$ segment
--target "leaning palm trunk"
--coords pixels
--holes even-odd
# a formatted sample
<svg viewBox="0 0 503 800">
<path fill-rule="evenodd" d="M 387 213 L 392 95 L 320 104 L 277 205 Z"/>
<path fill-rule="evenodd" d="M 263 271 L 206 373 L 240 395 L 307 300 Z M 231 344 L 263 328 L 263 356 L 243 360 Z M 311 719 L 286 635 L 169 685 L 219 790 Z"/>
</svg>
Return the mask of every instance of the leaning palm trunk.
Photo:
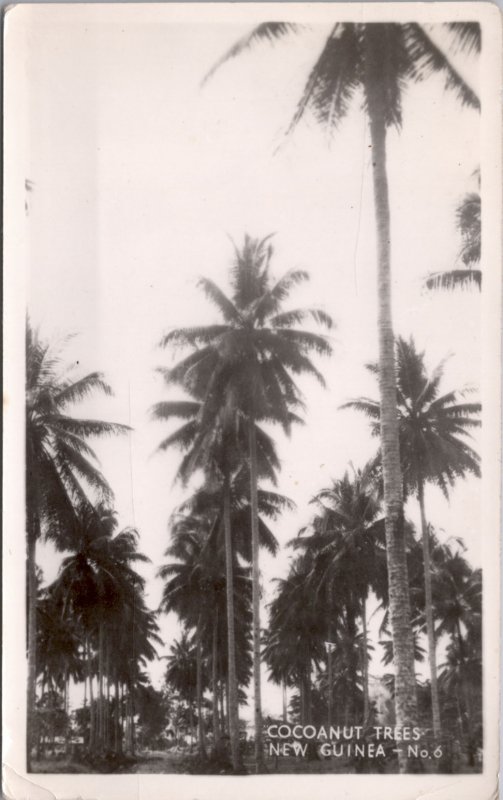
<svg viewBox="0 0 503 800">
<path fill-rule="evenodd" d="M 388 574 L 390 620 L 393 640 L 395 669 L 395 703 L 396 725 L 401 726 L 414 725 L 417 715 L 416 685 L 405 545 L 404 540 L 402 482 L 399 448 L 394 343 L 391 307 L 390 218 L 388 184 L 386 166 L 386 121 L 384 116 L 385 102 L 383 88 L 373 64 L 378 58 L 373 51 L 376 45 L 367 34 L 367 46 L 365 90 L 370 126 L 372 150 L 374 198 L 377 232 L 378 256 L 378 289 L 379 369 L 381 442 L 384 484 L 385 522 Z M 404 773 L 409 765 L 404 750 L 399 753 L 399 770 Z"/>
<path fill-rule="evenodd" d="M 36 624 L 37 592 L 36 565 L 35 557 L 36 549 L 36 541 L 39 527 L 37 516 L 33 514 L 28 526 L 27 561 L 28 614 L 28 679 L 27 702 L 27 771 L 31 773 L 31 753 L 34 742 L 36 727 L 36 675 L 37 671 L 36 660 L 36 650 L 37 628 Z"/>
<path fill-rule="evenodd" d="M 227 710 L 233 769 L 238 770 L 240 765 L 239 744 L 239 725 L 235 643 L 234 594 L 233 567 L 233 554 L 231 532 L 230 501 L 230 487 L 228 474 L 224 481 L 224 528 L 226 571 L 227 626 L 228 636 L 228 706 Z"/>
<path fill-rule="evenodd" d="M 257 485 L 257 459 L 255 421 L 250 415 L 249 426 L 250 477 L 251 532 L 252 536 L 252 592 L 253 632 L 253 665 L 254 695 L 255 765 L 257 771 L 263 768 L 262 722 L 261 699 L 260 632 L 260 604 L 259 549 L 258 510 Z"/>
<path fill-rule="evenodd" d="M 428 644 L 428 653 L 430 672 L 433 733 L 435 743 L 439 741 L 441 734 L 440 707 L 437 676 L 436 653 L 436 647 L 433 615 L 432 588 L 429 543 L 428 527 L 425 514 L 424 489 L 423 481 L 421 479 L 418 484 L 418 497 L 420 509 L 424 567 L 425 607 L 426 624 Z"/>
</svg>

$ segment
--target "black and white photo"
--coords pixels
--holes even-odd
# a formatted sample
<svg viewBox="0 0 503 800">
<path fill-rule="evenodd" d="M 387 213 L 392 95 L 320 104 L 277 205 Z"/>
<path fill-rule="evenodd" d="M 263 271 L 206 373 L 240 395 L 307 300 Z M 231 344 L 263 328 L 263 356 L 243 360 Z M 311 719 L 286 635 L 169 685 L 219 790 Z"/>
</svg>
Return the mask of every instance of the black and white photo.
<svg viewBox="0 0 503 800">
<path fill-rule="evenodd" d="M 408 797 L 399 778 L 440 793 L 456 775 L 462 797 L 489 797 L 496 784 L 500 398 L 500 180 L 498 100 L 501 18 L 490 4 L 178 4 L 18 5 L 6 13 L 6 274 L 4 607 L 7 681 L 17 681 L 4 715 L 7 796 L 49 790 L 56 796 L 127 797 L 142 775 L 145 796 L 213 797 L 208 775 L 238 791 L 276 796 L 272 776 L 284 776 L 284 791 L 298 798 L 339 786 L 352 797 L 369 796 L 356 775 L 389 782 L 386 797 Z"/>
</svg>

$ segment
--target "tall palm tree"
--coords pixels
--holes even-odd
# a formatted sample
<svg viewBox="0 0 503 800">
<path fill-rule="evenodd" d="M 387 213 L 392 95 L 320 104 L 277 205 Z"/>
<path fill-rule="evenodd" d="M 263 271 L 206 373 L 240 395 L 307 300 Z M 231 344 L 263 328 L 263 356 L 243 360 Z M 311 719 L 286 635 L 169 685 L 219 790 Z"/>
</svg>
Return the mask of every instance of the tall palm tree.
<svg viewBox="0 0 503 800">
<path fill-rule="evenodd" d="M 386 533 L 390 583 L 390 609 L 397 673 L 395 701 L 397 724 L 405 725 L 414 720 L 416 711 L 413 645 L 410 627 L 410 611 L 407 587 L 406 559 L 402 533 L 403 512 L 394 367 L 394 339 L 391 308 L 391 261 L 390 208 L 386 157 L 386 138 L 389 127 L 400 129 L 402 122 L 402 93 L 408 83 L 423 80 L 432 73 L 443 74 L 446 88 L 452 89 L 463 104 L 478 110 L 479 100 L 426 30 L 417 23 L 335 23 L 311 72 L 289 129 L 291 132 L 307 111 L 311 111 L 320 124 L 331 130 L 335 129 L 346 115 L 354 98 L 362 99 L 370 128 L 377 237 L 377 257 L 379 369 Z M 208 77 L 223 63 L 241 53 L 260 41 L 274 42 L 300 26 L 287 22 L 264 22 L 235 44 L 209 73 Z M 451 32 L 465 48 L 480 50 L 480 26 L 476 23 L 453 23 L 448 26 Z M 401 768 L 406 769 L 407 763 L 402 757 Z"/>
<path fill-rule="evenodd" d="M 68 413 L 73 405 L 98 390 L 111 396 L 112 390 L 98 371 L 76 379 L 62 361 L 61 348 L 44 342 L 27 320 L 26 341 L 26 489 L 28 621 L 28 770 L 31 757 L 31 732 L 36 695 L 36 543 L 40 538 L 51 539 L 59 549 L 68 549 L 76 533 L 79 509 L 89 507 L 92 495 L 102 500 L 111 500 L 111 489 L 98 468 L 96 455 L 88 443 L 88 438 L 123 433 L 130 429 L 126 426 L 96 420 L 76 419 Z"/>
<path fill-rule="evenodd" d="M 170 381 L 182 385 L 204 399 L 202 420 L 214 420 L 218 413 L 224 414 L 228 427 L 241 417 L 247 426 L 252 546 L 255 759 L 258 770 L 263 764 L 260 660 L 260 625 L 258 491 L 258 444 L 256 426 L 261 421 L 280 423 L 288 433 L 293 422 L 298 421 L 295 411 L 302 407 L 301 396 L 292 376 L 304 373 L 312 375 L 323 384 L 323 377 L 310 359 L 311 354 L 330 355 L 331 347 L 326 337 L 296 327 L 309 319 L 328 328 L 332 326 L 332 319 L 320 309 L 298 309 L 284 311 L 283 306 L 294 287 L 308 279 L 308 273 L 293 269 L 277 281 L 272 280 L 269 269 L 272 252 L 269 238 L 258 240 L 246 236 L 243 247 L 235 250 L 235 259 L 231 273 L 232 296 L 228 296 L 213 282 L 206 278 L 200 278 L 200 286 L 219 311 L 223 321 L 214 325 L 173 330 L 164 337 L 162 345 L 175 344 L 192 348 L 193 352 L 168 373 Z"/>
<path fill-rule="evenodd" d="M 423 352 L 418 352 L 412 338 L 408 341 L 398 337 L 396 344 L 396 372 L 397 376 L 400 453 L 405 485 L 408 491 L 417 495 L 420 511 L 424 566 L 425 608 L 431 681 L 433 729 L 436 740 L 440 735 L 440 711 L 438 694 L 429 543 L 429 528 L 426 517 L 424 491 L 426 484 L 438 485 L 446 496 L 457 479 L 470 475 L 480 476 L 479 457 L 467 441 L 471 429 L 480 426 L 481 403 L 458 402 L 462 398 L 456 390 L 441 395 L 440 390 L 443 373 L 442 363 L 429 376 L 426 369 Z M 380 406 L 377 401 L 363 398 L 347 403 L 343 407 L 355 408 L 371 418 L 373 435 L 379 436 Z M 372 373 L 377 374 L 377 365 L 368 365 Z"/>
</svg>

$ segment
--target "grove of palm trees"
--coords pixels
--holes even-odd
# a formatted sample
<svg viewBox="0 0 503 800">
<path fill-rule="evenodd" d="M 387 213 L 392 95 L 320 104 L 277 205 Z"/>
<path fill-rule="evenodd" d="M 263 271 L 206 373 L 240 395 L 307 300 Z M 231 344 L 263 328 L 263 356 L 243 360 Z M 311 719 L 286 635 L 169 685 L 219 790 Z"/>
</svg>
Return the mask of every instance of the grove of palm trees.
<svg viewBox="0 0 503 800">
<path fill-rule="evenodd" d="M 141 26 L 134 15 L 103 21 L 99 7 L 81 19 L 67 11 L 72 33 L 64 40 L 34 12 L 32 59 L 28 69 L 36 131 L 50 112 L 55 135 L 33 137 L 25 224 L 30 243 L 25 344 L 26 736 L 27 773 L 169 773 L 217 775 L 296 773 L 481 773 L 484 765 L 482 590 L 482 525 L 481 393 L 484 251 L 481 247 L 480 94 L 481 26 L 475 21 L 348 21 L 333 4 L 306 24 L 297 16 L 254 25 L 229 15 L 227 24 L 178 20 L 151 6 Z M 57 96 L 50 91 L 48 75 L 61 75 Z"/>
</svg>

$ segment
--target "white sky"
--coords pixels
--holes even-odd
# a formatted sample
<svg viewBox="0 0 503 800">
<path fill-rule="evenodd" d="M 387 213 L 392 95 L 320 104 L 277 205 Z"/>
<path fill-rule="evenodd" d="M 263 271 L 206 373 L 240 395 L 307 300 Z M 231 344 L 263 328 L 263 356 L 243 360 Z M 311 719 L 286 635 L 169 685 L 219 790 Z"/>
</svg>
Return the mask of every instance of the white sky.
<svg viewBox="0 0 503 800">
<path fill-rule="evenodd" d="M 32 9 L 26 75 L 30 93 L 29 157 L 25 176 L 35 184 L 29 199 L 29 308 L 32 319 L 46 337 L 78 331 L 67 352 L 83 372 L 102 369 L 117 393 L 113 399 L 99 398 L 80 407 L 79 413 L 131 424 L 132 436 L 96 444 L 104 472 L 114 489 L 121 525 L 135 524 L 141 533 L 140 547 L 153 561 L 145 570 L 149 605 L 156 608 L 163 587 L 154 576 L 168 542 L 167 517 L 185 493 L 172 484 L 179 454 L 151 455 L 166 428 L 149 420 L 149 406 L 169 396 L 154 368 L 172 362 L 172 355 L 155 347 L 169 327 L 213 320 L 217 315 L 194 286 L 201 273 L 225 286 L 232 249 L 228 236 L 240 243 L 245 232 L 261 237 L 275 231 L 274 275 L 298 266 L 309 270 L 312 282 L 292 296 L 292 306 L 319 304 L 335 318 L 334 358 L 322 364 L 329 391 L 303 381 L 307 404 L 306 427 L 294 431 L 290 442 L 278 434 L 282 470 L 278 489 L 296 501 L 297 512 L 285 515 L 273 528 L 282 548 L 277 558 L 261 557 L 266 601 L 271 598 L 271 578 L 286 575 L 289 553 L 283 546 L 310 517 L 309 499 L 352 461 L 358 467 L 375 451 L 365 420 L 354 412 L 337 410 L 344 400 L 377 391 L 362 364 L 377 357 L 374 224 L 368 134 L 358 101 L 330 143 L 316 125 L 304 123 L 276 153 L 309 69 L 318 54 L 328 27 L 318 26 L 272 47 L 263 44 L 222 68 L 202 90 L 199 83 L 209 68 L 250 27 L 236 24 L 152 24 L 110 13 L 100 21 L 100 9 L 72 15 L 68 11 L 48 18 Z M 455 207 L 464 193 L 478 188 L 473 173 L 480 163 L 479 116 L 461 107 L 437 79 L 412 87 L 404 99 L 404 131 L 389 134 L 395 332 L 414 337 L 432 366 L 451 353 L 445 368 L 444 390 L 480 383 L 480 297 L 476 292 L 424 293 L 420 281 L 428 272 L 455 266 L 460 242 L 455 226 Z M 480 564 L 479 485 L 475 480 L 461 483 L 447 504 L 437 491 L 427 492 L 429 518 L 446 537 L 462 536 L 473 564 Z M 265 710 L 280 711 L 280 693 L 267 684 L 264 693 Z M 475 90 L 478 82 L 477 65 L 465 57 L 458 64 Z M 173 619 L 160 618 L 166 653 L 177 628 Z M 58 564 L 47 547 L 41 557 L 47 579 L 53 578 Z M 153 681 L 161 679 L 165 661 L 152 666 Z"/>
</svg>

